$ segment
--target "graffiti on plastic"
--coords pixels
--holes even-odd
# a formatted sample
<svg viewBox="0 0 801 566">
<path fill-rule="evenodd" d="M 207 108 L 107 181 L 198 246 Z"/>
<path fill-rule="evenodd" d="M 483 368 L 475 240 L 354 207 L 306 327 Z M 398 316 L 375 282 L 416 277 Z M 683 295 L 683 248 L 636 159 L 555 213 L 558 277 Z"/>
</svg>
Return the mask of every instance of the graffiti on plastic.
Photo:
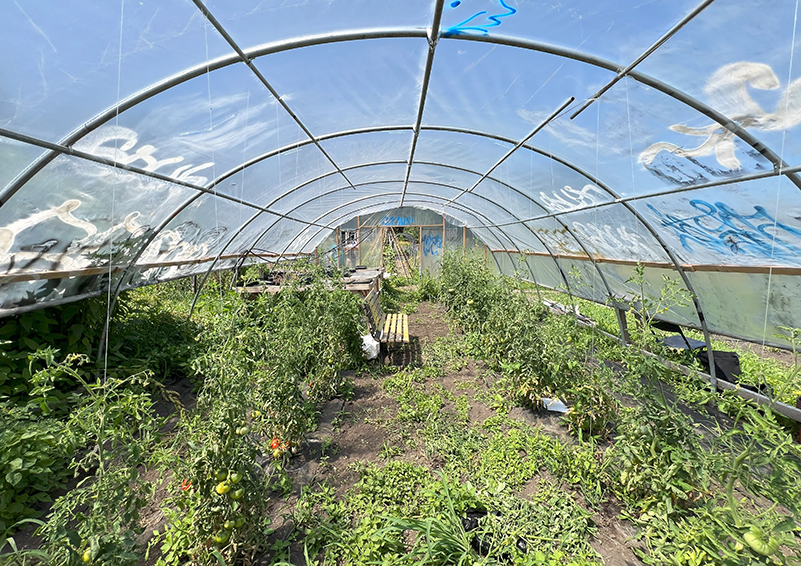
<svg viewBox="0 0 801 566">
<path fill-rule="evenodd" d="M 141 238 L 148 230 L 148 226 L 142 226 L 137 223 L 140 213 L 132 212 L 123 219 L 102 232 L 92 223 L 75 217 L 73 212 L 81 206 L 81 200 L 69 199 L 58 205 L 17 220 L 0 228 L 0 270 L 6 273 L 14 271 L 23 272 L 39 261 L 45 261 L 48 265 L 47 269 L 74 270 L 93 265 L 103 249 L 113 242 L 118 250 L 132 238 Z M 83 237 L 70 240 L 67 246 L 54 237 L 31 244 L 17 245 L 17 238 L 24 231 L 37 226 L 55 217 L 64 224 L 76 228 L 84 233 Z M 55 236 L 63 236 L 65 228 L 49 231 Z M 14 253 L 15 243 L 17 248 Z"/>
<path fill-rule="evenodd" d="M 442 248 L 443 241 L 441 235 L 426 234 L 422 236 L 423 252 L 423 256 L 435 256 L 440 255 Z"/>
<path fill-rule="evenodd" d="M 381 220 L 381 226 L 408 226 L 414 224 L 414 217 L 409 217 L 393 216 L 385 215 Z"/>
<path fill-rule="evenodd" d="M 443 31 L 443 37 L 447 37 L 470 32 L 478 33 L 484 35 L 490 33 L 488 28 L 500 26 L 502 23 L 501 19 L 515 14 L 517 10 L 509 5 L 503 0 L 498 0 L 499 4 L 507 11 L 500 13 L 495 13 L 489 16 L 489 10 L 480 10 L 456 25 L 450 27 Z M 454 0 L 448 3 L 449 7 L 454 9 L 468 3 L 475 4 L 466 0 Z M 495 12 L 500 8 L 492 1 L 493 6 L 492 11 Z"/>
<path fill-rule="evenodd" d="M 596 204 L 602 202 L 603 192 L 597 187 L 588 183 L 582 189 L 578 190 L 566 185 L 561 189 L 550 196 L 544 192 L 540 192 L 541 199 L 546 208 L 550 211 L 565 211 Z"/>
<path fill-rule="evenodd" d="M 655 214 L 662 226 L 672 229 L 684 249 L 694 253 L 697 248 L 704 248 L 719 254 L 771 259 L 790 262 L 795 265 L 801 263 L 801 230 L 777 221 L 761 206 L 754 206 L 754 214 L 741 214 L 727 204 L 721 202 L 711 203 L 696 198 L 688 203 L 697 213 L 681 214 L 664 213 L 649 203 L 648 208 Z"/>
<path fill-rule="evenodd" d="M 801 122 L 801 79 L 796 79 L 785 88 L 773 112 L 766 112 L 750 95 L 749 88 L 766 91 L 780 89 L 781 83 L 771 67 L 765 64 L 750 62 L 738 62 L 723 66 L 710 76 L 704 89 L 709 105 L 742 127 L 749 130 L 778 131 L 789 129 Z M 639 156 L 639 162 L 656 174 L 682 184 L 695 182 L 704 174 L 698 171 L 690 172 L 689 179 L 685 171 L 671 171 L 678 165 L 654 165 L 655 158 L 663 151 L 688 160 L 707 172 L 715 174 L 712 170 L 693 159 L 714 154 L 716 161 L 727 170 L 737 170 L 741 168 L 741 160 L 737 157 L 735 142 L 737 138 L 733 132 L 717 123 L 697 128 L 681 124 L 670 125 L 671 130 L 680 134 L 704 138 L 699 146 L 687 149 L 668 142 L 658 142 L 645 149 Z"/>
<path fill-rule="evenodd" d="M 581 237 L 585 245 L 592 247 L 604 257 L 619 258 L 636 258 L 642 260 L 652 260 L 656 261 L 664 259 L 661 254 L 650 245 L 644 237 L 625 226 L 614 226 L 606 224 L 601 225 L 591 222 L 584 223 L 580 222 L 573 222 L 573 229 Z"/>
<path fill-rule="evenodd" d="M 149 172 L 154 172 L 166 166 L 181 163 L 184 159 L 183 155 L 159 159 L 154 156 L 156 150 L 155 146 L 147 144 L 140 147 L 131 153 L 138 142 L 138 134 L 133 130 L 120 126 L 111 125 L 100 128 L 90 133 L 75 144 L 75 148 L 97 156 L 111 160 L 121 164 L 137 166 Z M 176 168 L 166 176 L 182 181 L 198 185 L 203 185 L 208 181 L 207 177 L 195 174 L 213 166 L 214 162 L 206 162 L 199 165 L 186 164 Z"/>
<path fill-rule="evenodd" d="M 135 210 L 102 232 L 94 224 L 76 217 L 74 213 L 82 205 L 79 199 L 70 199 L 47 210 L 36 212 L 0 228 L 0 272 L 7 274 L 36 270 L 55 270 L 74 271 L 105 264 L 109 261 L 109 256 L 116 262 L 127 260 L 153 232 L 152 226 L 138 224 L 141 213 Z M 150 245 L 140 259 L 140 263 L 195 259 L 205 256 L 228 229 L 224 227 L 202 230 L 194 222 L 186 222 L 173 229 L 163 230 Z M 83 232 L 83 237 L 73 237 L 64 241 L 65 229 L 48 229 L 49 233 L 62 238 L 52 237 L 46 240 L 20 244 L 16 241 L 21 233 L 56 218 L 64 225 L 73 227 Z"/>
</svg>

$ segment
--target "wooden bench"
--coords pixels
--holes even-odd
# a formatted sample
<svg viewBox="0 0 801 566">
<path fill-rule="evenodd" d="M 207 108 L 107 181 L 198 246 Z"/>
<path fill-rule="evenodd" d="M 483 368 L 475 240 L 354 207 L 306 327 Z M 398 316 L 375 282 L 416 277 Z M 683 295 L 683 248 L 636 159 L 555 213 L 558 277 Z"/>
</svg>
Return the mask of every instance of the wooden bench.
<svg viewBox="0 0 801 566">
<path fill-rule="evenodd" d="M 380 303 L 380 294 L 375 290 L 371 290 L 368 294 L 364 302 L 364 307 L 371 333 L 375 339 L 381 343 L 383 349 L 390 343 L 409 343 L 408 319 L 408 315 L 400 313 L 386 315 L 381 308 Z"/>
</svg>

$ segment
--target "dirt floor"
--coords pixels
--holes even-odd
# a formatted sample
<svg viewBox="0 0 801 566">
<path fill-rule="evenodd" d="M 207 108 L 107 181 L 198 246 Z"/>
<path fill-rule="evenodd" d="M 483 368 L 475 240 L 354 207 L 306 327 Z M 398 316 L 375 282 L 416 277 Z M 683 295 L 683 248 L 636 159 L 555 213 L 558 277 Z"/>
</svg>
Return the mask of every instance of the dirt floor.
<svg viewBox="0 0 801 566">
<path fill-rule="evenodd" d="M 294 493 L 285 499 L 277 500 L 271 510 L 275 541 L 288 536 L 293 528 L 291 522 L 285 520 L 297 501 L 303 486 L 326 481 L 335 487 L 338 495 L 342 495 L 359 480 L 359 474 L 353 464 L 359 462 L 383 463 L 382 450 L 387 446 L 403 445 L 403 452 L 396 458 L 418 465 L 426 466 L 433 470 L 440 468 L 444 463 L 427 457 L 421 441 L 412 449 L 407 441 L 413 433 L 387 426 L 397 412 L 397 402 L 382 390 L 380 377 L 353 374 L 354 394 L 350 400 L 334 399 L 322 407 L 317 431 L 311 434 L 304 450 L 292 460 L 289 470 L 294 482 Z M 632 552 L 634 529 L 625 521 L 618 519 L 619 510 L 610 504 L 592 517 L 598 527 L 598 534 L 593 546 L 609 566 L 625 566 L 642 564 Z M 450 331 L 445 313 L 438 305 L 421 303 L 415 313 L 409 315 L 410 343 L 405 352 L 391 352 L 392 363 L 421 363 L 427 348 L 439 337 L 446 336 Z M 489 390 L 490 383 L 488 373 L 471 360 L 459 371 L 448 371 L 438 382 L 443 388 L 458 395 L 468 394 L 470 405 L 469 415 L 471 423 L 479 423 L 496 413 L 475 397 L 482 389 L 456 388 L 460 383 L 475 382 L 482 384 L 485 392 Z M 510 417 L 527 422 L 564 441 L 573 442 L 556 414 L 538 413 L 519 407 L 511 410 Z M 301 545 L 294 543 L 290 549 L 292 564 L 305 565 Z M 526 496 L 537 478 L 533 479 L 519 490 L 522 496 Z M 262 556 L 255 564 L 265 565 L 271 562 L 271 556 Z M 582 503 L 578 493 L 575 497 Z"/>
</svg>

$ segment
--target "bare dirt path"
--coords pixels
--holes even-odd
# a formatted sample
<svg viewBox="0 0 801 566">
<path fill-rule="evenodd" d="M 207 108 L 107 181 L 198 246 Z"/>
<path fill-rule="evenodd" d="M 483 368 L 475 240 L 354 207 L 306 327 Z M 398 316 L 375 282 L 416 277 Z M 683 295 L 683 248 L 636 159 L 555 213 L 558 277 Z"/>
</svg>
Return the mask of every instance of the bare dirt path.
<svg viewBox="0 0 801 566">
<path fill-rule="evenodd" d="M 283 499 L 277 499 L 271 514 L 275 530 L 270 544 L 289 538 L 302 539 L 302 536 L 291 537 L 293 526 L 290 516 L 303 487 L 325 482 L 333 486 L 340 498 L 360 480 L 359 465 L 367 463 L 384 464 L 391 458 L 438 470 L 444 463 L 439 456 L 427 456 L 422 439 L 410 428 L 399 427 L 393 419 L 398 411 L 398 402 L 382 389 L 383 372 L 377 366 L 374 371 L 349 375 L 353 383 L 353 395 L 349 400 L 334 399 L 322 407 L 317 431 L 311 434 L 302 452 L 290 464 L 289 471 L 293 480 L 294 493 Z M 494 377 L 478 362 L 467 359 L 459 368 L 447 368 L 444 375 L 433 382 L 454 395 L 468 396 L 470 425 L 479 424 L 496 413 L 485 401 Z M 411 343 L 405 351 L 391 352 L 392 363 L 421 366 L 428 358 L 432 347 L 438 339 L 451 334 L 445 311 L 437 304 L 421 303 L 416 312 L 409 315 Z M 632 552 L 634 529 L 629 523 L 618 518 L 619 509 L 610 504 L 592 512 L 599 531 L 592 545 L 608 566 L 629 566 L 642 564 Z M 509 416 L 539 428 L 545 433 L 569 443 L 574 441 L 555 414 L 536 413 L 528 409 L 517 407 L 510 411 Z M 305 565 L 301 544 L 297 539 L 290 545 L 290 559 L 293 564 Z M 534 476 L 520 491 L 521 498 L 530 495 L 540 476 Z M 255 563 L 265 565 L 271 562 L 271 556 L 263 556 Z M 581 495 L 575 494 L 576 499 L 583 505 Z"/>
</svg>

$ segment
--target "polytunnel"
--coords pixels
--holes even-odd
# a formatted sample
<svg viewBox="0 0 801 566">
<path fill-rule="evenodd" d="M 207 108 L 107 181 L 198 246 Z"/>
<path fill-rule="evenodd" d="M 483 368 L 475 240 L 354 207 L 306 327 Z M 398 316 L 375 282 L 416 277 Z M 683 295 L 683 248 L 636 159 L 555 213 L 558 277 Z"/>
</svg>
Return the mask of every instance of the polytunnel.
<svg viewBox="0 0 801 566">
<path fill-rule="evenodd" d="M 18 0 L 4 4 L 0 96 L 0 316 L 231 267 L 255 257 L 288 257 L 313 251 L 333 230 L 358 216 L 401 209 L 429 210 L 449 218 L 481 239 L 500 270 L 604 304 L 637 294 L 629 280 L 640 262 L 655 288 L 666 274 L 693 295 L 693 303 L 659 315 L 665 321 L 784 348 L 791 344 L 782 328 L 801 327 L 801 60 L 797 0 L 681 0 L 635 3 L 624 0 L 549 2 L 529 0 L 282 1 L 246 0 L 219 2 L 197 0 L 35 3 Z"/>
</svg>

